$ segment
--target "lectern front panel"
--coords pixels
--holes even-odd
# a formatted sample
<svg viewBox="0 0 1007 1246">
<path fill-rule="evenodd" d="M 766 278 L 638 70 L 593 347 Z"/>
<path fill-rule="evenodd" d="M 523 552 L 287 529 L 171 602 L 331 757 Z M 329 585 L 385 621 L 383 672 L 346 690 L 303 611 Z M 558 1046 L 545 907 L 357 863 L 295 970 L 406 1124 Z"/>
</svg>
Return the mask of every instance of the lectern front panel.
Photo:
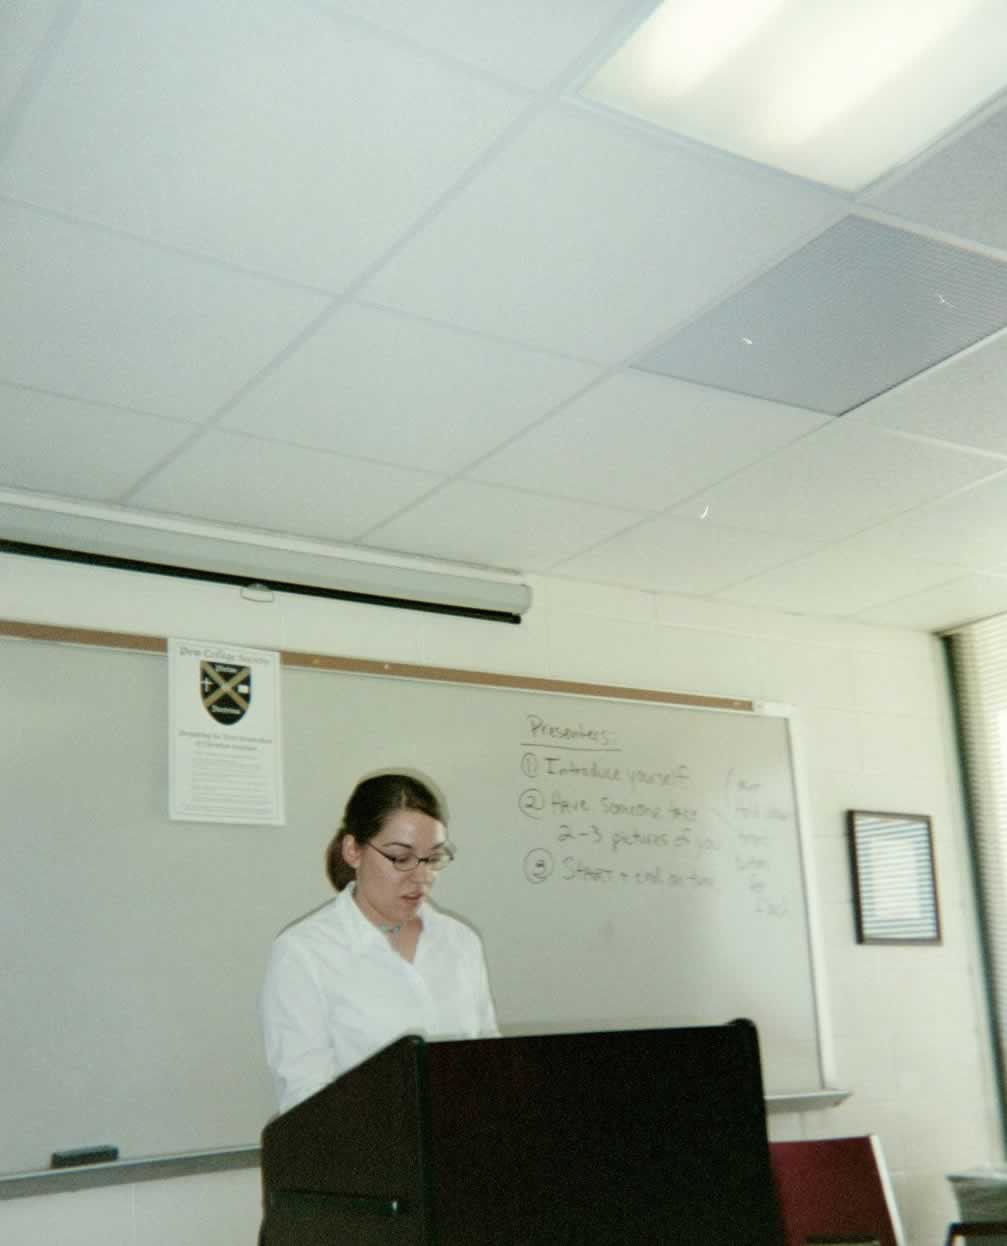
<svg viewBox="0 0 1007 1246">
<path fill-rule="evenodd" d="M 688 1242 L 711 1246 L 779 1246 L 780 1226 L 772 1183 L 757 1044 L 751 1026 L 549 1036 L 433 1045 L 428 1050 L 433 1214 L 437 1246 L 566 1246 L 609 1246 Z"/>
<path fill-rule="evenodd" d="M 541 1036 L 427 1044 L 416 1038 L 404 1038 L 268 1125 L 263 1138 L 264 1223 L 261 1246 L 708 1246 L 780 1246 L 782 1238 L 771 1174 L 757 1036 L 748 1023 L 706 1028 Z"/>
</svg>

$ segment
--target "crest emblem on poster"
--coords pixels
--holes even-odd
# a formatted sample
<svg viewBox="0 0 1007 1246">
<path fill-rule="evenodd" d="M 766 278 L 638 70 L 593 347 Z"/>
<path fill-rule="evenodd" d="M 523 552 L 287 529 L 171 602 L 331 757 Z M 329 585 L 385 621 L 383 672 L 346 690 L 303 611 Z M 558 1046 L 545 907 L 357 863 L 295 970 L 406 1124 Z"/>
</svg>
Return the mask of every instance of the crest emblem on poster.
<svg viewBox="0 0 1007 1246">
<path fill-rule="evenodd" d="M 252 691 L 252 678 L 250 668 L 242 665 L 204 660 L 200 662 L 200 688 L 202 704 L 214 720 L 223 725 L 232 725 L 239 722 L 249 708 Z"/>
</svg>

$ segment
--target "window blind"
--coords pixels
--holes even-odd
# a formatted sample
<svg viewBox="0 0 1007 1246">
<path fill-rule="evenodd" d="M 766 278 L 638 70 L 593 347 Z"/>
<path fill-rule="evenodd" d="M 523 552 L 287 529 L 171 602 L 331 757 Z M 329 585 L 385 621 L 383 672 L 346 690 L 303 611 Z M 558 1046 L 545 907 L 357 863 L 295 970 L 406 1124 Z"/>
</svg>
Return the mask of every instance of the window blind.
<svg viewBox="0 0 1007 1246">
<path fill-rule="evenodd" d="M 1007 1067 L 1007 615 L 966 626 L 946 638 L 958 714 L 959 731 L 970 816 L 972 849 L 987 970 L 987 980 L 1003 1117 L 1005 1098 L 1004 1072 Z"/>
</svg>

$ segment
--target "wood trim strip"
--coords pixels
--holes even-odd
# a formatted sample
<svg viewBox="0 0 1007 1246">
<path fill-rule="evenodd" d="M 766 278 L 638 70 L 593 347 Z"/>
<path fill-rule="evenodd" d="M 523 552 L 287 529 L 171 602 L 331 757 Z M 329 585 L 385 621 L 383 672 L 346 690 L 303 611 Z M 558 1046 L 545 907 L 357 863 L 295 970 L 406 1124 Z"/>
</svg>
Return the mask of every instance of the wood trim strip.
<svg viewBox="0 0 1007 1246">
<path fill-rule="evenodd" d="M 755 706 L 751 700 L 710 696 L 617 685 L 599 684 L 517 675 L 329 656 L 289 651 L 282 651 L 281 662 L 290 667 L 369 674 L 373 675 L 493 687 L 614 699 L 624 699 L 701 708 L 754 712 Z"/>
<path fill-rule="evenodd" d="M 163 654 L 167 652 L 167 643 L 164 638 L 75 627 L 69 627 L 0 620 L 0 636 L 56 643 L 62 643 L 97 647 L 143 651 Z"/>
<path fill-rule="evenodd" d="M 755 703 L 750 700 L 634 687 L 563 680 L 335 656 L 285 650 L 280 652 L 281 664 L 290 668 L 362 674 L 528 691 L 636 701 L 687 707 L 755 713 Z M 165 638 L 98 630 L 0 620 L 0 636 L 56 643 L 83 645 L 163 654 L 168 650 Z"/>
</svg>

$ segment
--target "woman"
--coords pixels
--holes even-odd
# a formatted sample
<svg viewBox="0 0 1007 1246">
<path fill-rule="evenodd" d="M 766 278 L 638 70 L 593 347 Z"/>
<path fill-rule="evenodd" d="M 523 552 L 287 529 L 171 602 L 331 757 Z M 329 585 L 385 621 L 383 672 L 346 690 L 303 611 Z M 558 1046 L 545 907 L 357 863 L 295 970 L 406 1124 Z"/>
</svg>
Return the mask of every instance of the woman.
<svg viewBox="0 0 1007 1246">
<path fill-rule="evenodd" d="M 498 1033 L 480 940 L 468 927 L 433 908 L 427 901 L 436 874 L 454 859 L 439 800 L 425 784 L 405 774 L 382 774 L 360 782 L 347 803 L 342 824 L 327 850 L 327 874 L 339 893 L 336 899 L 283 931 L 274 942 L 260 1004 L 267 1060 L 274 1082 L 280 1111 L 284 1112 L 404 1034 L 419 1034 L 431 1039 L 489 1037 Z"/>
</svg>

